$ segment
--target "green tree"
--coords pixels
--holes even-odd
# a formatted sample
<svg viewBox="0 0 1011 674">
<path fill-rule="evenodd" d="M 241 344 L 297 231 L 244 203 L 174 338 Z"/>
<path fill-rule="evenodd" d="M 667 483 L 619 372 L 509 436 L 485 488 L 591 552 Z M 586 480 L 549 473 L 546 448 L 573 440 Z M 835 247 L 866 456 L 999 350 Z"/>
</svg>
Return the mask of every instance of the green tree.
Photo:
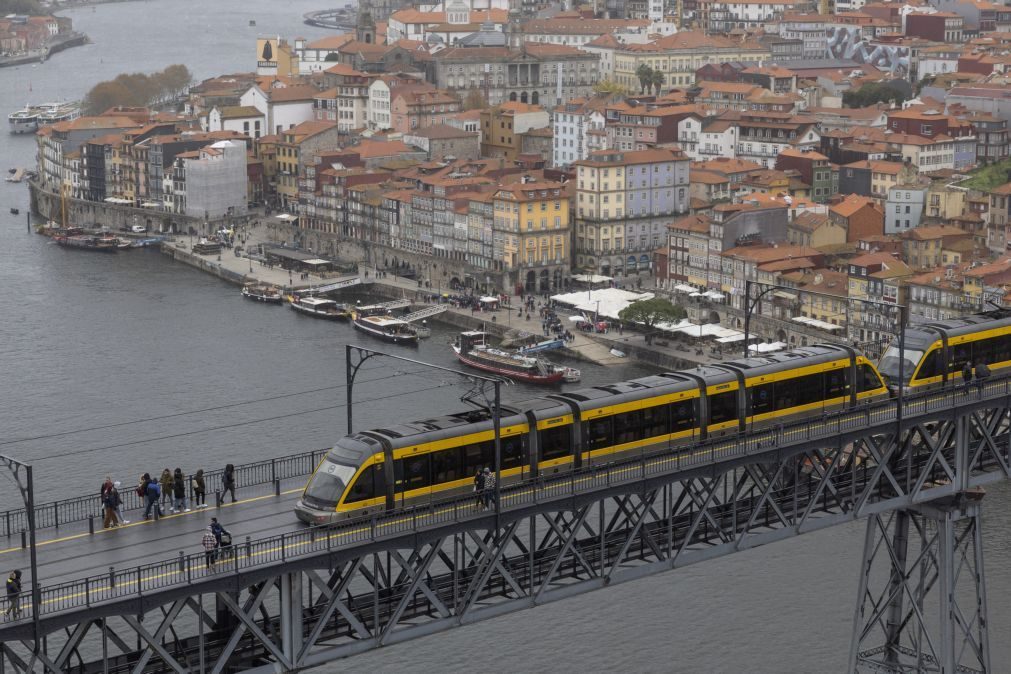
<svg viewBox="0 0 1011 674">
<path fill-rule="evenodd" d="M 687 313 L 683 307 L 674 304 L 663 298 L 656 297 L 651 299 L 635 301 L 619 313 L 619 319 L 627 323 L 634 323 L 644 325 L 646 343 L 651 344 L 653 336 L 653 330 L 657 325 L 665 323 L 674 323 L 686 317 Z"/>
<path fill-rule="evenodd" d="M 868 82 L 858 89 L 844 92 L 843 97 L 843 103 L 844 107 L 856 108 L 867 107 L 880 102 L 894 102 L 900 106 L 906 98 L 905 93 L 884 83 L 876 82 Z"/>
<path fill-rule="evenodd" d="M 652 77 L 653 69 L 646 64 L 640 64 L 636 70 L 636 75 L 640 84 L 640 93 L 645 94 L 647 87 L 652 86 Z"/>
<path fill-rule="evenodd" d="M 606 79 L 596 82 L 593 86 L 594 92 L 598 94 L 616 94 L 623 95 L 628 93 L 628 91 L 625 87 L 610 79 Z"/>
<path fill-rule="evenodd" d="M 650 84 L 654 87 L 655 95 L 660 96 L 661 90 L 665 83 L 665 77 L 664 73 L 658 70 L 653 70 Z"/>
</svg>

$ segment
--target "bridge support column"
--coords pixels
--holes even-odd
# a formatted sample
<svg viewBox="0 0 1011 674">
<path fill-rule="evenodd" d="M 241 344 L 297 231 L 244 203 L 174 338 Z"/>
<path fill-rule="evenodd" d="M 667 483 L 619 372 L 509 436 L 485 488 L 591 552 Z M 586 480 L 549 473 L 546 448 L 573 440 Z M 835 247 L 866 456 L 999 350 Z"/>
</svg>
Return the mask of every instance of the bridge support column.
<svg viewBox="0 0 1011 674">
<path fill-rule="evenodd" d="M 279 579 L 280 587 L 280 610 L 281 650 L 289 662 L 294 662 L 301 649 L 303 641 L 303 609 L 304 605 L 302 577 L 301 573 L 295 572 L 282 574 Z"/>
<path fill-rule="evenodd" d="M 944 674 L 959 672 L 991 672 L 990 663 L 981 523 L 981 492 L 971 491 L 940 501 L 890 513 L 872 515 L 868 519 L 850 653 L 850 672 L 882 672 L 935 671 Z"/>
</svg>

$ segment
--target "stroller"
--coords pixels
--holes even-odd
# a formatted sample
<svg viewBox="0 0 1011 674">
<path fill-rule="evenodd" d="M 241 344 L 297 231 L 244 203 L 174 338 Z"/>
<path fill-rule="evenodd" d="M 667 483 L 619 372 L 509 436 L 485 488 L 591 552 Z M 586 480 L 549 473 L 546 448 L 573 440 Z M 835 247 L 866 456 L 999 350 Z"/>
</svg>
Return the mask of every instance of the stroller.
<svg viewBox="0 0 1011 674">
<path fill-rule="evenodd" d="M 225 531 L 221 533 L 220 544 L 217 550 L 217 559 L 220 560 L 229 558 L 235 556 L 235 550 L 232 544 L 232 536 L 229 532 Z"/>
</svg>

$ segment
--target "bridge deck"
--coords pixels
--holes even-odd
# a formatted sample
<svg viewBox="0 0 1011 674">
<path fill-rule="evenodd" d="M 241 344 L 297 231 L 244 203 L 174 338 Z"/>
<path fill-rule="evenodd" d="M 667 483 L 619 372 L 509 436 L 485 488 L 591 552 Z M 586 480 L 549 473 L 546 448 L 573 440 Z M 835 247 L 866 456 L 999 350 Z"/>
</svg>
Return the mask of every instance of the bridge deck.
<svg viewBox="0 0 1011 674">
<path fill-rule="evenodd" d="M 42 617 L 85 608 L 81 584 L 53 587 L 92 575 L 89 603 L 114 601 L 128 592 L 135 596 L 205 578 L 199 559 L 187 559 L 186 566 L 173 562 L 181 551 L 189 555 L 199 553 L 200 535 L 214 515 L 232 532 L 234 543 L 242 546 L 247 535 L 255 541 L 228 569 L 219 569 L 218 574 L 270 566 L 301 556 L 325 553 L 332 548 L 350 548 L 405 536 L 489 518 L 490 512 L 477 509 L 469 497 L 404 513 L 395 513 L 375 519 L 311 533 L 296 525 L 290 508 L 299 490 L 295 479 L 286 483 L 280 497 L 262 493 L 238 503 L 168 517 L 155 523 L 132 524 L 123 529 L 97 533 L 59 531 L 60 536 L 42 541 L 39 550 L 40 573 L 44 586 Z M 689 447 L 655 448 L 657 453 L 620 464 L 602 464 L 550 481 L 530 482 L 503 490 L 502 517 L 507 521 L 561 499 L 594 498 L 630 483 L 670 480 L 669 475 L 710 472 L 713 464 L 747 461 L 764 454 L 780 454 L 808 446 L 847 442 L 847 438 L 892 431 L 896 406 L 890 403 L 809 421 L 782 428 L 760 430 L 741 438 L 731 437 Z M 986 406 L 988 400 L 1006 398 L 1011 392 L 1008 379 L 991 380 L 980 398 L 957 391 L 931 394 L 908 402 L 904 412 L 908 425 L 943 417 L 951 410 Z M 117 577 L 117 588 L 100 577 L 111 566 L 121 569 L 157 562 L 165 565 L 139 570 L 136 579 Z M 8 568 L 27 568 L 27 552 L 14 545 L 0 553 Z M 285 533 L 288 539 L 264 540 Z M 0 615 L 0 634 L 5 629 Z"/>
</svg>

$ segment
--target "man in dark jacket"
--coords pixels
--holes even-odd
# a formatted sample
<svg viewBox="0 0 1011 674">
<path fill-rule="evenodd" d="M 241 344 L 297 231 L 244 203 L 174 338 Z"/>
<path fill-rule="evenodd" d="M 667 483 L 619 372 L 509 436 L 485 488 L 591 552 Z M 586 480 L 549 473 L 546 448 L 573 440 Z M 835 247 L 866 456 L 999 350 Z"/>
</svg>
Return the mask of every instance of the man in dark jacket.
<svg viewBox="0 0 1011 674">
<path fill-rule="evenodd" d="M 153 509 L 157 517 L 161 515 L 159 503 L 160 490 L 158 481 L 149 477 L 145 490 L 145 502 L 146 504 L 144 516 L 145 519 L 150 519 Z"/>
<path fill-rule="evenodd" d="M 114 527 L 118 525 L 117 510 L 120 504 L 120 498 L 118 492 L 113 485 L 109 490 L 105 492 L 103 503 L 104 508 L 103 529 Z"/>
<path fill-rule="evenodd" d="M 20 604 L 20 596 L 22 591 L 21 570 L 12 570 L 6 581 L 6 590 L 8 606 L 5 612 L 7 616 L 19 617 L 21 613 Z"/>
<path fill-rule="evenodd" d="M 985 362 L 979 362 L 975 368 L 975 377 L 977 386 L 980 396 L 981 396 L 985 384 L 990 375 L 990 371 L 989 368 Z"/>
<path fill-rule="evenodd" d="M 968 391 L 972 381 L 973 375 L 973 370 L 971 362 L 967 361 L 964 365 L 962 371 L 962 378 L 964 387 Z"/>
</svg>

